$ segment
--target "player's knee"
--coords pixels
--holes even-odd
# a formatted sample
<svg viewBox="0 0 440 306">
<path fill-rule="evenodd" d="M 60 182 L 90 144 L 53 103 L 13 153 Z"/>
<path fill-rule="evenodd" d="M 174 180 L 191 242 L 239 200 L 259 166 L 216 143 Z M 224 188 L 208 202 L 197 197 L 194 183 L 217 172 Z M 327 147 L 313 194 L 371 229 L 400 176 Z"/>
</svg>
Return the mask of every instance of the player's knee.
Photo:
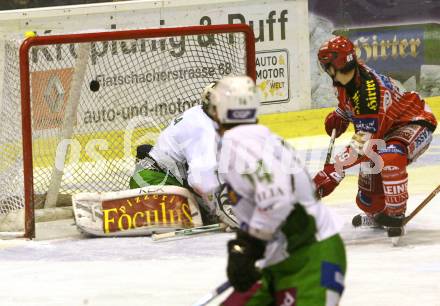
<svg viewBox="0 0 440 306">
<path fill-rule="evenodd" d="M 381 174 L 383 180 L 390 180 L 395 181 L 405 179 L 407 178 L 406 168 L 408 161 L 404 146 L 400 143 L 396 141 L 391 142 L 387 143 L 386 149 L 380 151 L 380 155 L 382 159 L 384 164 L 382 169 Z"/>
</svg>

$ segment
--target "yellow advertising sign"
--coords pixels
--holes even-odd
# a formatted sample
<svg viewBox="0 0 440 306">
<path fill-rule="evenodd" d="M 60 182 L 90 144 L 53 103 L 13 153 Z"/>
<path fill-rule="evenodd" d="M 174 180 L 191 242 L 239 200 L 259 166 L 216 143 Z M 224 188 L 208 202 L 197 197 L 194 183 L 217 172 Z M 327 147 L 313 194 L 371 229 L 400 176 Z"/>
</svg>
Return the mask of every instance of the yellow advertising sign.
<svg viewBox="0 0 440 306">
<path fill-rule="evenodd" d="M 128 230 L 141 227 L 146 227 L 154 225 L 175 226 L 192 227 L 192 218 L 190 206 L 186 197 L 175 194 L 147 194 L 144 195 L 112 200 L 103 201 L 102 205 L 104 233 L 108 233 Z"/>
<path fill-rule="evenodd" d="M 256 55 L 256 61 L 257 79 L 256 83 L 261 103 L 266 104 L 284 103 L 289 102 L 289 98 L 290 94 L 289 89 L 289 74 L 288 51 L 283 49 L 284 50 L 279 50 L 259 51 Z"/>
</svg>

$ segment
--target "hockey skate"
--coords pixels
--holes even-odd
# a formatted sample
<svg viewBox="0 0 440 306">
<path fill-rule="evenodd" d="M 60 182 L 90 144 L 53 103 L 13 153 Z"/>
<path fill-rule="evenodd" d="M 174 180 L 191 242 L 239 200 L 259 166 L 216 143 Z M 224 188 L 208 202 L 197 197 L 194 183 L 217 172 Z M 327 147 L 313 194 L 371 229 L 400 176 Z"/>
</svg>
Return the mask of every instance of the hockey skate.
<svg viewBox="0 0 440 306">
<path fill-rule="evenodd" d="M 391 241 L 394 247 L 398 245 L 401 238 L 405 233 L 405 229 L 404 226 L 400 226 L 402 227 L 388 227 L 387 230 L 387 234 L 390 239 L 391 237 Z"/>
<path fill-rule="evenodd" d="M 402 224 L 401 226 L 390 226 L 386 227 L 387 231 L 387 235 L 390 239 L 391 238 L 392 243 L 395 247 L 397 245 L 400 239 L 405 233 L 405 228 L 403 225 L 403 219 L 404 221 L 405 216 L 404 215 L 400 215 L 398 216 L 393 216 L 391 217 L 395 219 L 400 221 L 399 222 Z"/>
<path fill-rule="evenodd" d="M 352 225 L 355 227 L 364 227 L 381 228 L 381 226 L 375 221 L 373 216 L 372 215 L 368 215 L 361 213 L 362 214 L 355 215 L 352 220 Z"/>
<path fill-rule="evenodd" d="M 405 229 L 402 225 L 402 227 L 388 227 L 387 229 L 387 233 L 388 237 L 392 238 L 395 237 L 400 237 L 404 235 L 405 233 Z"/>
</svg>

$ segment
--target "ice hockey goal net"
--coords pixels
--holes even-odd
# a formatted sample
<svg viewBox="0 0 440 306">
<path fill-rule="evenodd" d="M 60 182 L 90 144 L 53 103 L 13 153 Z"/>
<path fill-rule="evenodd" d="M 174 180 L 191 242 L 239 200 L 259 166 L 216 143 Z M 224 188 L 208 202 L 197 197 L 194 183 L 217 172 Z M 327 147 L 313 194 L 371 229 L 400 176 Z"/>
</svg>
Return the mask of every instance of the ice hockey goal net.
<svg viewBox="0 0 440 306">
<path fill-rule="evenodd" d="M 247 25 L 216 25 L 121 31 L 32 37 L 22 42 L 9 41 L 4 44 L 4 68 L 0 106 L 0 232 L 15 232 L 26 237 L 35 237 L 35 207 L 53 208 L 76 192 L 114 191 L 128 189 L 128 182 L 134 168 L 135 147 L 143 143 L 153 143 L 161 129 L 167 125 L 170 119 L 194 105 L 199 104 L 201 91 L 207 84 L 226 75 L 249 75 L 255 79 L 255 54 L 253 33 Z"/>
</svg>

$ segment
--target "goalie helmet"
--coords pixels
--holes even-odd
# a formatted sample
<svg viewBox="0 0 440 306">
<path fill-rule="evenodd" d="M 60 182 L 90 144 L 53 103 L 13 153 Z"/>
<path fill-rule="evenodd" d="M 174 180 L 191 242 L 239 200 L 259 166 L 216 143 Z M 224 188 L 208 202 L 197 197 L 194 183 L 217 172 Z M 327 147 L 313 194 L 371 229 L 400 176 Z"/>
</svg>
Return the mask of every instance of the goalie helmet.
<svg viewBox="0 0 440 306">
<path fill-rule="evenodd" d="M 205 105 L 209 104 L 210 98 L 211 93 L 213 92 L 215 86 L 217 85 L 218 81 L 213 81 L 205 87 L 202 93 L 201 98 L 202 104 Z"/>
<path fill-rule="evenodd" d="M 334 68 L 334 69 L 342 72 L 346 72 L 352 69 L 356 66 L 357 60 L 354 44 L 347 38 L 342 36 L 337 36 L 325 42 L 320 48 L 318 52 L 318 59 L 321 66 L 326 72 L 331 64 Z"/>
<path fill-rule="evenodd" d="M 254 81 L 249 76 L 229 76 L 220 80 L 210 94 L 209 108 L 208 110 L 211 116 L 218 119 L 219 123 L 226 124 L 255 123 L 257 120 L 257 115 L 259 104 L 256 95 L 256 89 Z"/>
</svg>

